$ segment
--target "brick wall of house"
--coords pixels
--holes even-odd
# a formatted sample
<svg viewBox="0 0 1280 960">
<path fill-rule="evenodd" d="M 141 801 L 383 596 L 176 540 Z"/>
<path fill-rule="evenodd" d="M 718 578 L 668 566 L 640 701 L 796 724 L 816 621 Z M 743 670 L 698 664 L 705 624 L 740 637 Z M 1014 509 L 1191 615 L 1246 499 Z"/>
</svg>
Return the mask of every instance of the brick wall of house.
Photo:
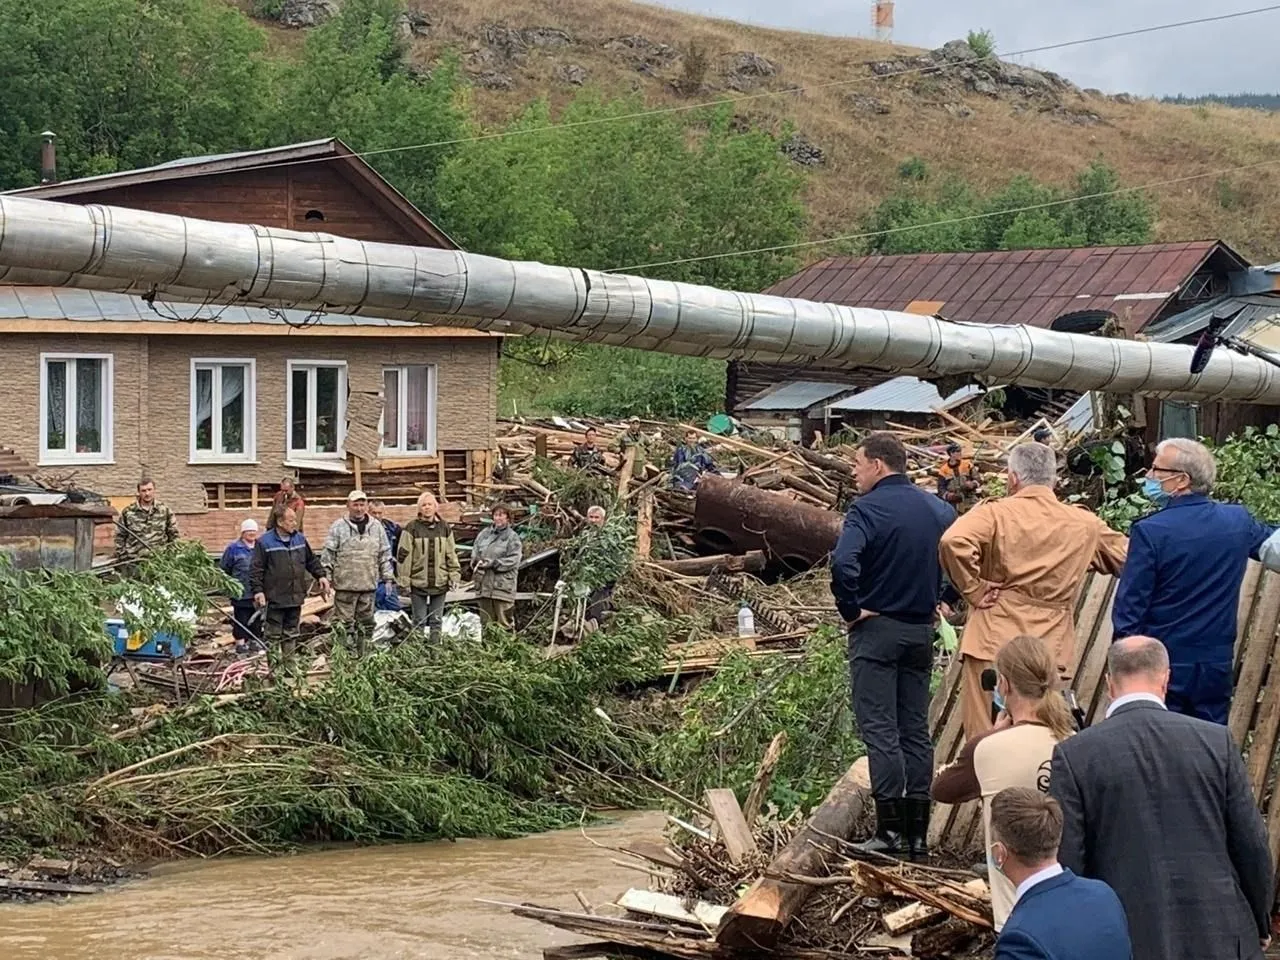
<svg viewBox="0 0 1280 960">
<path fill-rule="evenodd" d="M 0 442 L 34 465 L 39 461 L 40 357 L 42 353 L 110 353 L 113 357 L 114 464 L 39 467 L 46 475 L 74 475 L 79 485 L 113 498 L 131 496 L 138 477 L 146 473 L 156 481 L 160 497 L 179 514 L 206 510 L 203 483 L 276 484 L 285 471 L 288 360 L 346 360 L 350 390 L 380 390 L 382 365 L 435 363 L 437 371 L 437 450 L 488 450 L 494 446 L 498 339 L 428 337 L 374 338 L 299 336 L 121 336 L 99 335 L 66 336 L 13 334 L 5 336 L 5 389 L 0 392 Z M 256 463 L 190 464 L 192 358 L 254 359 L 256 363 Z"/>
<path fill-rule="evenodd" d="M 178 514 L 177 519 L 180 531 L 184 538 L 200 540 L 209 551 L 218 552 L 239 536 L 239 526 L 244 519 L 253 517 L 264 530 L 268 510 L 264 508 L 257 511 L 214 510 L 193 514 Z M 347 512 L 344 506 L 309 506 L 304 516 L 305 526 L 304 532 L 314 549 L 319 550 L 323 544 L 329 526 Z M 99 524 L 95 530 L 95 554 L 106 555 L 114 551 L 114 524 Z M 413 519 L 417 509 L 411 505 L 388 505 L 385 514 L 402 525 Z M 446 507 L 446 515 L 452 512 Z"/>
</svg>

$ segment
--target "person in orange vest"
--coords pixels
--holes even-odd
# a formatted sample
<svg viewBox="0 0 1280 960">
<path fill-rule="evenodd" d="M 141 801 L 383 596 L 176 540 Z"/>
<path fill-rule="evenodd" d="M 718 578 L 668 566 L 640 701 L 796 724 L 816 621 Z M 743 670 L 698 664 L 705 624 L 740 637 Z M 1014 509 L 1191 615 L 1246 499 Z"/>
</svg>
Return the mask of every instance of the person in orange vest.
<svg viewBox="0 0 1280 960">
<path fill-rule="evenodd" d="M 940 498 L 956 507 L 958 512 L 962 512 L 977 501 L 981 485 L 981 476 L 975 464 L 970 460 L 962 459 L 961 447 L 958 443 L 952 442 L 947 445 L 947 459 L 937 470 L 937 493 Z"/>
</svg>

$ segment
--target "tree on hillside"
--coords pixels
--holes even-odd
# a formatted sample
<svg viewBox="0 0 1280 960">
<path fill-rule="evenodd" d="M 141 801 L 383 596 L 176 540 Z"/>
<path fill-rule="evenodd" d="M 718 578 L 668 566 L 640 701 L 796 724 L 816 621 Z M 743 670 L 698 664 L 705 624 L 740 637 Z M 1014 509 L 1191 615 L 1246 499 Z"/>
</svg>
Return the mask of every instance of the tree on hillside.
<svg viewBox="0 0 1280 960">
<path fill-rule="evenodd" d="M 801 239 L 806 219 L 800 196 L 803 178 L 779 152 L 777 139 L 764 132 L 735 130 L 730 110 L 716 111 L 691 128 L 686 117 L 652 116 L 637 120 L 594 124 L 594 120 L 633 113 L 641 106 L 631 99 L 608 102 L 587 93 L 574 100 L 555 121 L 546 102 L 536 103 L 508 129 L 535 131 L 555 122 L 560 128 L 463 144 L 442 168 L 437 189 L 443 225 L 468 249 L 506 257 L 605 269 L 791 243 Z M 794 257 L 786 252 L 710 260 L 642 271 L 651 275 L 746 290 L 760 289 L 794 270 Z"/>
<path fill-rule="evenodd" d="M 457 64 L 452 58 L 436 66 L 427 77 L 412 73 L 405 58 L 406 49 L 396 19 L 403 10 L 400 0 L 345 0 L 340 13 L 308 34 L 301 60 L 283 65 L 279 79 L 279 105 L 272 137 L 278 144 L 336 135 L 357 151 L 390 151 L 371 155 L 368 161 L 427 213 L 436 213 L 435 176 L 452 149 L 448 145 L 408 149 L 400 148 L 455 140 L 464 135 L 464 114 L 460 106 Z"/>
<path fill-rule="evenodd" d="M 41 0 L 41 2 L 0 2 L 0 37 L 4 37 L 0 66 L 0 187 L 13 188 L 38 183 L 40 133 L 49 128 L 59 136 L 59 175 L 68 178 L 132 168 L 181 157 L 257 146 L 271 86 L 263 32 L 232 6 L 207 0 Z"/>
<path fill-rule="evenodd" d="M 937 184 L 926 182 L 906 185 L 882 201 L 867 223 L 867 233 L 878 233 L 867 244 L 868 252 L 886 254 L 971 251 L 1132 244 L 1150 241 L 1154 221 L 1150 202 L 1142 191 L 1115 192 L 1121 189 L 1117 173 L 1102 162 L 1095 162 L 1079 173 L 1069 192 L 1039 182 L 1025 174 L 1016 176 L 1000 191 L 984 196 L 962 180 L 949 179 Z"/>
</svg>

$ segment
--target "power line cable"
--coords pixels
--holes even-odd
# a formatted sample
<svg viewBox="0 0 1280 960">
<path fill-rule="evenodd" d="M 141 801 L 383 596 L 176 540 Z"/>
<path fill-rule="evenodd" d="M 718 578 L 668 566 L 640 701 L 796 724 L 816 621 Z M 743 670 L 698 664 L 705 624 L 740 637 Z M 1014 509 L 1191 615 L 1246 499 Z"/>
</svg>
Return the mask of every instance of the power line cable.
<svg viewBox="0 0 1280 960">
<path fill-rule="evenodd" d="M 1280 164 L 1280 157 L 1221 170 L 1205 172 L 1085 195 L 1064 198 L 1018 207 L 967 215 L 924 223 L 899 226 L 880 230 L 714 254 L 710 254 L 610 268 L 601 272 L 610 273 L 628 272 L 658 267 L 806 248 L 856 240 L 869 239 L 912 231 L 1040 210 L 1091 200 L 1144 191 Z"/>
</svg>

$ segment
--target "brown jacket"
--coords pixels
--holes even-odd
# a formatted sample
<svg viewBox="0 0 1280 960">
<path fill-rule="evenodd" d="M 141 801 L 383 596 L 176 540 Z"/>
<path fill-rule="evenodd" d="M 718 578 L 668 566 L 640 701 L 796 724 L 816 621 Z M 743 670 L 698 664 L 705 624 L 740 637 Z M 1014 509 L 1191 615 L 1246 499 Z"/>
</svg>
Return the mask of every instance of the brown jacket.
<svg viewBox="0 0 1280 960">
<path fill-rule="evenodd" d="M 960 654 L 983 660 L 993 660 L 1005 641 L 1022 634 L 1041 637 L 1050 646 L 1064 675 L 1072 669 L 1075 644 L 1074 606 L 1088 570 L 1119 574 L 1127 554 L 1128 538 L 1110 528 L 1086 509 L 1059 502 L 1049 487 L 1032 485 L 1006 498 L 983 502 L 961 517 L 943 534 L 940 545 L 940 561 L 951 583 L 973 607 L 962 635 Z M 976 607 L 989 585 L 1002 587 L 996 604 L 987 610 Z"/>
</svg>

